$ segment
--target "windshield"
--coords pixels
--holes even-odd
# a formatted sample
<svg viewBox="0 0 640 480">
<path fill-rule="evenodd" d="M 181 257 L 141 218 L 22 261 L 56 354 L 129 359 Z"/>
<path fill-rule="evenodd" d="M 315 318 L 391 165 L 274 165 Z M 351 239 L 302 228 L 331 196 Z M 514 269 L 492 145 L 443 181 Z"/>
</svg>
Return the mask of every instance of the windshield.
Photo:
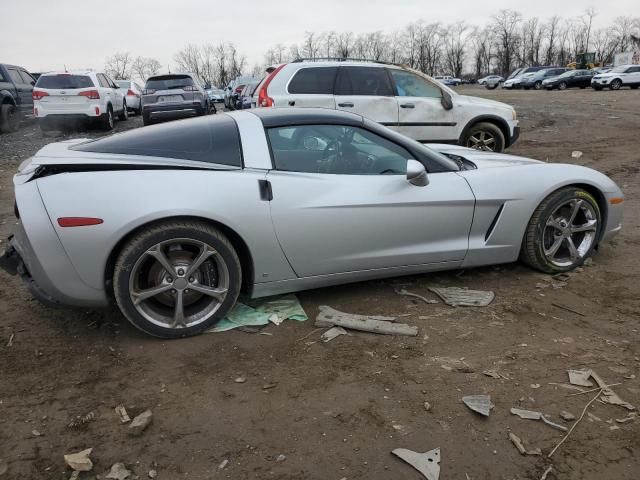
<svg viewBox="0 0 640 480">
<path fill-rule="evenodd" d="M 563 73 L 558 77 L 564 78 L 572 76 L 575 72 L 576 71 L 568 71 Z"/>
<path fill-rule="evenodd" d="M 89 76 L 82 75 L 62 74 L 58 75 L 48 75 L 40 76 L 35 86 L 38 87 L 48 89 L 74 89 L 89 88 L 95 86 Z"/>
<path fill-rule="evenodd" d="M 610 72 L 615 73 L 623 73 L 627 70 L 628 66 L 619 66 L 610 70 Z"/>
<path fill-rule="evenodd" d="M 181 89 L 185 87 L 193 86 L 195 85 L 192 78 L 186 75 L 166 75 L 148 79 L 145 88 L 151 90 L 160 90 Z"/>
<path fill-rule="evenodd" d="M 116 80 L 116 84 L 120 87 L 123 88 L 128 88 L 130 83 L 128 80 Z"/>
<path fill-rule="evenodd" d="M 511 79 L 515 77 L 520 73 L 522 69 L 520 68 L 521 69 L 517 69 L 510 74 L 508 78 L 509 79 Z"/>
</svg>

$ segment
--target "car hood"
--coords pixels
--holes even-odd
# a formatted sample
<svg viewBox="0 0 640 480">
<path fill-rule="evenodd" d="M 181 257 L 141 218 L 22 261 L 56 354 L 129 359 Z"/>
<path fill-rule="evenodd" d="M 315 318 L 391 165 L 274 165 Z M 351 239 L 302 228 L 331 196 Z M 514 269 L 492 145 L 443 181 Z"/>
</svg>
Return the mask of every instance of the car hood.
<svg viewBox="0 0 640 480">
<path fill-rule="evenodd" d="M 457 95 L 453 100 L 461 100 L 463 103 L 479 105 L 488 106 L 499 108 L 506 109 L 510 111 L 513 110 L 513 107 L 505 103 L 487 99 L 478 97 L 463 95 Z"/>
<path fill-rule="evenodd" d="M 442 154 L 450 154 L 459 156 L 474 163 L 479 169 L 503 167 L 509 167 L 521 165 L 546 163 L 540 161 L 514 155 L 484 151 L 469 148 L 455 145 L 445 144 L 427 144 L 428 147 Z"/>
</svg>

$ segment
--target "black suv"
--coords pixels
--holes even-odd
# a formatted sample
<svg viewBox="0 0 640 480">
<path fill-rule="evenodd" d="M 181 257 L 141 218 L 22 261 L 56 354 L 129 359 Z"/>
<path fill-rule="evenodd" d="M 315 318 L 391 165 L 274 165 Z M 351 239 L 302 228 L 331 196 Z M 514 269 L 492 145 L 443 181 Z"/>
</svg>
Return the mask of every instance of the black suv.
<svg viewBox="0 0 640 480">
<path fill-rule="evenodd" d="M 35 84 L 35 79 L 22 67 L 6 64 L 0 64 L 0 132 L 5 133 L 11 132 L 17 130 L 21 117 L 32 112 L 33 108 L 32 91 Z"/>
</svg>

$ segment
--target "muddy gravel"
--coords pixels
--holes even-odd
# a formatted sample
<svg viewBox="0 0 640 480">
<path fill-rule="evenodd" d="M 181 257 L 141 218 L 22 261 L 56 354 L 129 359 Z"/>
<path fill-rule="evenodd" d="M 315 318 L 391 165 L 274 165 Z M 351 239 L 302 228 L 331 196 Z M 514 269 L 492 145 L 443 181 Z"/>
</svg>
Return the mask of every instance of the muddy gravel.
<svg viewBox="0 0 640 480">
<path fill-rule="evenodd" d="M 511 152 L 551 162 L 579 163 L 609 174 L 626 194 L 624 231 L 611 243 L 602 245 L 590 265 L 571 274 L 566 284 L 517 264 L 367 282 L 299 293 L 299 298 L 309 317 L 316 318 L 319 304 L 354 313 L 403 316 L 403 321 L 420 328 L 416 338 L 353 334 L 322 343 L 312 321 L 267 326 L 262 335 L 234 331 L 175 341 L 161 341 L 141 334 L 114 310 L 89 311 L 45 308 L 30 298 L 20 280 L 0 272 L 0 479 L 62 479 L 71 476 L 62 455 L 92 448 L 93 471 L 80 474 L 80 479 L 102 477 L 118 461 L 142 479 L 153 469 L 159 479 L 419 479 L 419 473 L 390 453 L 397 447 L 422 452 L 441 448 L 441 479 L 539 479 L 551 464 L 547 479 L 637 479 L 640 471 L 640 419 L 619 423 L 629 413 L 622 407 L 594 402 L 581 422 L 551 459 L 547 456 L 565 433 L 540 422 L 522 419 L 509 413 L 511 407 L 540 411 L 553 422 L 571 426 L 560 414 L 565 411 L 578 417 L 593 395 L 563 388 L 569 368 L 593 368 L 625 400 L 640 407 L 640 231 L 640 92 L 627 90 L 615 92 L 582 90 L 555 92 L 486 90 L 468 86 L 463 92 L 512 103 L 519 113 L 523 134 Z M 19 162 L 56 138 L 44 138 L 34 123 L 25 124 L 17 133 L 0 136 L 0 237 L 5 240 L 15 223 L 11 177 Z M 456 308 L 414 300 L 394 293 L 397 286 L 433 299 L 429 286 L 456 286 L 494 290 L 497 299 L 486 308 Z M 150 409 L 154 419 L 139 436 L 131 436 L 113 408 L 123 404 L 131 418 Z M 495 406 L 487 418 L 470 411 L 460 399 L 468 395 L 489 395 Z M 521 455 L 509 439 L 510 432 L 518 436 L 528 450 L 541 449 L 542 455 Z M 141 126 L 139 117 L 117 125 L 117 130 Z M 97 137 L 101 132 L 90 130 L 62 135 Z M 579 159 L 571 158 L 574 149 L 584 152 Z M 497 379 L 482 373 L 494 369 Z"/>
</svg>

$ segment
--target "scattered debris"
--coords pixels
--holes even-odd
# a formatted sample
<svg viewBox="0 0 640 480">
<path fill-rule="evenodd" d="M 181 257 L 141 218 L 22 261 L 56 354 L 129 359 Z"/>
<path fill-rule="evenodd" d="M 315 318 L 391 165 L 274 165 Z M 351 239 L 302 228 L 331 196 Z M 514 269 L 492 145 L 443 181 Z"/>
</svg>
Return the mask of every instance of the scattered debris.
<svg viewBox="0 0 640 480">
<path fill-rule="evenodd" d="M 570 435 L 575 428 L 580 422 L 583 418 L 589 406 L 598 399 L 602 390 L 600 390 L 585 406 L 580 416 L 577 421 L 573 424 L 567 433 L 560 441 L 551 451 L 548 455 L 548 458 L 551 458 L 552 456 L 557 450 L 566 440 Z"/>
<path fill-rule="evenodd" d="M 76 453 L 68 454 L 64 455 L 64 459 L 67 465 L 72 469 L 78 471 L 90 471 L 93 467 L 93 463 L 89 457 L 93 449 L 89 448 L 82 451 Z"/>
<path fill-rule="evenodd" d="M 131 476 L 132 472 L 128 470 L 124 464 L 120 462 L 113 464 L 109 472 L 105 477 L 106 479 L 121 480 L 125 480 Z"/>
<path fill-rule="evenodd" d="M 626 423 L 634 420 L 637 418 L 637 414 L 634 412 L 632 413 L 630 413 L 627 417 L 618 419 L 615 419 L 616 422 L 621 423 Z"/>
<path fill-rule="evenodd" d="M 37 430 L 33 429 L 31 433 L 32 433 L 32 435 L 37 437 L 42 436 L 42 433 Z"/>
<path fill-rule="evenodd" d="M 319 308 L 320 311 L 316 319 L 315 325 L 318 327 L 326 327 L 339 326 L 350 329 L 382 334 L 395 335 L 416 336 L 419 328 L 405 324 L 393 323 L 396 317 L 370 316 L 352 314 L 338 311 L 328 306 L 322 305 Z"/>
<path fill-rule="evenodd" d="M 530 384 L 531 388 L 536 389 L 540 388 L 541 385 L 539 384 L 531 384 L 531 386 Z"/>
<path fill-rule="evenodd" d="M 418 453 L 407 449 L 399 448 L 393 450 L 392 453 L 416 469 L 428 480 L 438 480 L 440 472 L 440 449 L 437 448 L 424 453 Z"/>
<path fill-rule="evenodd" d="M 490 410 L 495 406 L 491 402 L 490 396 L 486 395 L 472 395 L 463 397 L 462 400 L 468 408 L 472 410 L 485 416 L 490 416 Z"/>
<path fill-rule="evenodd" d="M 551 305 L 552 305 L 563 310 L 570 312 L 583 317 L 585 316 L 585 314 L 575 310 L 570 307 L 564 305 L 559 303 L 551 303 Z"/>
<path fill-rule="evenodd" d="M 424 409 L 428 412 L 430 412 L 432 407 L 430 403 L 427 401 L 425 401 L 423 405 L 424 405 Z"/>
<path fill-rule="evenodd" d="M 148 427 L 152 420 L 152 410 L 146 410 L 134 418 L 129 426 L 128 433 L 133 436 L 138 436 L 142 434 L 144 430 Z"/>
<path fill-rule="evenodd" d="M 593 383 L 589 379 L 592 373 L 592 371 L 588 369 L 584 370 L 568 370 L 569 380 L 571 384 L 580 386 L 589 387 L 593 387 Z"/>
<path fill-rule="evenodd" d="M 153 479 L 157 477 L 157 471 L 153 469 L 148 472 L 148 477 L 152 479 Z"/>
<path fill-rule="evenodd" d="M 285 455 L 281 454 L 276 458 L 276 462 L 283 462 L 288 458 Z"/>
<path fill-rule="evenodd" d="M 236 383 L 246 383 L 247 380 L 246 377 L 243 377 L 241 376 L 234 379 L 235 384 Z"/>
<path fill-rule="evenodd" d="M 572 151 L 571 156 L 572 158 L 577 159 L 581 158 L 583 154 L 583 152 L 581 151 L 579 151 L 575 150 L 577 151 Z"/>
<path fill-rule="evenodd" d="M 69 478 L 69 480 L 79 480 L 80 472 L 81 471 L 74 470 L 71 474 Z"/>
<path fill-rule="evenodd" d="M 267 384 L 263 385 L 262 390 L 269 390 L 274 388 L 278 385 L 275 383 L 269 383 L 271 384 Z"/>
<path fill-rule="evenodd" d="M 96 413 L 92 411 L 87 414 L 83 416 L 78 416 L 68 424 L 68 427 L 73 429 L 77 428 L 82 427 L 94 420 L 96 417 Z"/>
<path fill-rule="evenodd" d="M 125 424 L 131 421 L 130 417 L 129 417 L 124 405 L 119 405 L 115 407 L 115 411 L 116 413 L 120 418 L 121 423 Z"/>
<path fill-rule="evenodd" d="M 560 413 L 560 417 L 567 421 L 571 421 L 575 420 L 576 416 L 571 413 L 567 411 L 563 411 Z"/>
<path fill-rule="evenodd" d="M 422 301 L 427 304 L 436 304 L 439 302 L 436 300 L 428 299 L 423 296 L 410 292 L 403 288 L 399 289 L 396 289 L 395 292 L 399 295 L 416 298 L 417 299 Z"/>
<path fill-rule="evenodd" d="M 431 287 L 428 289 L 437 295 L 447 304 L 451 306 L 487 306 L 494 300 L 495 296 L 494 292 L 490 291 L 484 291 L 472 290 L 464 288 L 454 287 Z"/>
<path fill-rule="evenodd" d="M 563 431 L 567 431 L 567 427 L 552 422 L 547 419 L 541 412 L 527 410 L 515 408 L 511 408 L 510 412 L 513 414 L 518 416 L 523 419 L 542 420 L 546 424 L 552 427 Z"/>
<path fill-rule="evenodd" d="M 13 341 L 15 334 L 11 334 L 9 339 L 6 345 L 6 347 L 12 347 Z"/>
<path fill-rule="evenodd" d="M 550 465 L 543 473 L 542 478 L 541 476 L 540 480 L 546 480 L 549 473 L 552 471 L 553 467 L 553 466 Z"/>
<path fill-rule="evenodd" d="M 506 376 L 497 372 L 497 371 L 493 369 L 489 369 L 482 372 L 484 375 L 497 379 L 503 379 L 508 380 L 510 379 Z"/>
<path fill-rule="evenodd" d="M 603 421 L 599 417 L 590 412 L 587 412 L 587 415 L 591 421 L 595 421 L 598 422 Z"/>
<path fill-rule="evenodd" d="M 509 438 L 510 440 L 522 455 L 541 455 L 542 453 L 539 448 L 532 450 L 527 450 L 524 445 L 522 441 L 518 436 L 513 433 L 509 433 Z"/>
<path fill-rule="evenodd" d="M 596 388 L 595 388 L 587 390 L 582 390 L 576 393 L 570 394 L 567 396 L 572 396 L 581 395 L 587 393 L 593 392 L 601 389 L 598 387 Z M 615 384 L 610 384 L 606 386 L 608 387 L 613 387 L 611 386 L 621 385 L 621 383 L 613 383 Z"/>
<path fill-rule="evenodd" d="M 602 379 L 598 374 L 592 371 L 591 376 L 600 388 L 602 392 L 602 396 L 601 400 L 606 403 L 614 405 L 618 405 L 623 407 L 629 410 L 635 410 L 635 407 L 629 403 L 623 400 L 614 392 L 609 387 Z"/>
<path fill-rule="evenodd" d="M 229 463 L 229 461 L 228 459 L 224 459 L 218 466 L 218 470 L 222 470 L 226 468 Z"/>
<path fill-rule="evenodd" d="M 344 328 L 337 326 L 331 328 L 322 334 L 321 339 L 324 343 L 326 343 L 341 335 L 347 335 L 348 333 Z"/>
</svg>

